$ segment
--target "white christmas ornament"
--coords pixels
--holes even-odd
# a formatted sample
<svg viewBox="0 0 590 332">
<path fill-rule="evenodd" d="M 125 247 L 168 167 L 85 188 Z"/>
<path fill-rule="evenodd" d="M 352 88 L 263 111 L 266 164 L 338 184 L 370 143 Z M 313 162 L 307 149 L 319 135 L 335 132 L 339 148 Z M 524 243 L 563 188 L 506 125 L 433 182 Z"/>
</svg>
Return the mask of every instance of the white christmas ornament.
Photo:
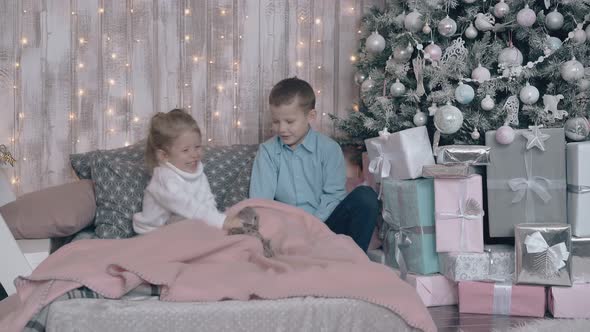
<svg viewBox="0 0 590 332">
<path fill-rule="evenodd" d="M 361 86 L 361 90 L 364 94 L 365 93 L 371 90 L 375 85 L 375 83 L 371 77 L 370 76 L 362 82 Z"/>
<path fill-rule="evenodd" d="M 360 85 L 366 78 L 365 74 L 361 72 L 356 72 L 354 76 L 354 80 L 356 84 Z"/>
<path fill-rule="evenodd" d="M 375 31 L 367 38 L 365 47 L 368 52 L 373 54 L 377 54 L 382 52 L 385 48 L 385 41 L 384 37 L 380 35 L 377 31 Z"/>
<path fill-rule="evenodd" d="M 470 103 L 473 99 L 475 95 L 475 91 L 474 90 L 470 85 L 460 82 L 458 87 L 456 88 L 455 93 L 455 97 L 456 101 L 460 103 L 465 105 Z"/>
<path fill-rule="evenodd" d="M 465 37 L 469 39 L 474 39 L 476 38 L 478 34 L 478 30 L 473 26 L 473 23 L 470 23 L 470 24 L 466 30 L 465 31 Z"/>
<path fill-rule="evenodd" d="M 560 94 L 556 95 L 549 95 L 545 94 L 543 97 L 544 109 L 546 116 L 550 121 L 555 121 L 556 119 L 560 120 L 567 116 L 568 112 L 564 110 L 559 110 L 558 105 L 559 101 L 564 99 L 564 96 Z"/>
<path fill-rule="evenodd" d="M 406 47 L 400 46 L 395 47 L 393 51 L 393 58 L 398 62 L 403 63 L 409 61 L 411 58 L 414 50 L 413 46 L 409 43 Z"/>
<path fill-rule="evenodd" d="M 449 37 L 455 34 L 457 30 L 457 23 L 451 18 L 448 15 L 438 23 L 438 31 L 441 35 L 445 37 Z"/>
<path fill-rule="evenodd" d="M 583 44 L 586 40 L 587 39 L 586 32 L 582 29 L 583 25 L 582 24 L 578 24 L 577 28 L 574 30 L 572 38 L 575 44 L 578 45 Z"/>
<path fill-rule="evenodd" d="M 430 34 L 432 30 L 428 23 L 426 23 L 422 29 L 422 32 L 426 34 Z"/>
<path fill-rule="evenodd" d="M 584 68 L 582 64 L 573 57 L 572 60 L 568 61 L 564 63 L 560 66 L 560 72 L 561 76 L 565 81 L 570 82 L 578 80 L 584 78 Z"/>
<path fill-rule="evenodd" d="M 492 30 L 494 29 L 495 19 L 490 13 L 482 14 L 484 13 L 478 13 L 476 16 L 475 22 L 475 26 L 478 30 L 483 32 Z"/>
<path fill-rule="evenodd" d="M 417 127 L 420 126 L 424 126 L 427 122 L 428 117 L 427 116 L 425 113 L 420 111 L 415 114 L 413 118 L 413 122 Z"/>
<path fill-rule="evenodd" d="M 422 28 L 424 24 L 423 18 L 422 14 L 415 10 L 405 16 L 404 21 L 404 25 L 405 29 L 411 32 L 415 33 L 419 32 Z"/>
<path fill-rule="evenodd" d="M 536 21 L 536 16 L 535 12 L 531 9 L 529 8 L 528 4 L 525 4 L 525 7 L 518 12 L 517 15 L 517 22 L 520 26 L 525 27 L 531 27 Z"/>
<path fill-rule="evenodd" d="M 437 105 L 438 104 L 434 103 L 429 107 L 428 108 L 429 114 L 430 116 L 434 116 L 436 113 L 438 109 Z"/>
<path fill-rule="evenodd" d="M 585 140 L 590 133 L 590 124 L 586 118 L 582 117 L 574 117 L 576 118 L 571 118 L 566 121 L 565 126 L 565 133 L 566 137 L 573 141 L 581 141 Z"/>
<path fill-rule="evenodd" d="M 433 61 L 440 61 L 442 56 L 442 49 L 437 45 L 433 43 L 435 42 L 431 42 L 424 50 L 425 54 L 427 54 L 428 55 L 430 60 Z"/>
<path fill-rule="evenodd" d="M 479 63 L 478 67 L 473 70 L 471 76 L 472 79 L 480 83 L 482 83 L 490 79 L 491 75 L 490 71 L 486 68 L 481 66 Z"/>
<path fill-rule="evenodd" d="M 495 135 L 496 141 L 500 144 L 506 145 L 510 144 L 514 141 L 515 135 L 515 131 L 510 126 L 504 125 L 497 129 Z"/>
<path fill-rule="evenodd" d="M 483 110 L 488 111 L 492 110 L 495 106 L 495 103 L 493 99 L 492 99 L 490 95 L 486 95 L 484 99 L 483 98 L 480 104 L 480 105 Z"/>
<path fill-rule="evenodd" d="M 527 82 L 525 87 L 522 88 L 519 95 L 520 99 L 523 103 L 531 105 L 537 102 L 540 96 L 539 90 L 534 86 L 531 85 Z"/>
<path fill-rule="evenodd" d="M 590 80 L 586 79 L 580 79 L 577 83 L 579 88 L 581 91 L 585 91 L 589 89 L 590 87 Z"/>
<path fill-rule="evenodd" d="M 552 51 L 555 51 L 562 47 L 562 42 L 559 38 L 547 35 L 546 40 L 547 47 Z"/>
<path fill-rule="evenodd" d="M 498 18 L 502 18 L 504 17 L 509 13 L 510 9 L 508 5 L 508 4 L 505 3 L 505 0 L 500 0 L 494 7 L 494 15 Z"/>
<path fill-rule="evenodd" d="M 523 56 L 519 49 L 513 46 L 503 48 L 498 57 L 498 63 L 505 66 L 518 66 L 522 65 L 523 61 Z"/>
<path fill-rule="evenodd" d="M 548 29 L 554 31 L 558 30 L 562 28 L 564 23 L 564 17 L 561 13 L 557 11 L 557 7 L 555 10 L 549 13 L 545 18 L 545 24 Z"/>
<path fill-rule="evenodd" d="M 444 134 L 453 134 L 457 132 L 461 127 L 463 122 L 463 115 L 461 111 L 457 108 L 448 103 L 437 110 L 434 116 L 434 124 L 437 130 Z"/>
<path fill-rule="evenodd" d="M 404 95 L 406 91 L 405 85 L 398 80 L 400 79 L 396 79 L 396 82 L 390 86 L 390 92 L 393 97 L 399 97 Z"/>
<path fill-rule="evenodd" d="M 478 130 L 476 129 L 478 128 L 474 128 L 474 130 L 471 134 L 471 138 L 475 140 L 478 140 L 480 138 L 480 134 Z"/>
</svg>

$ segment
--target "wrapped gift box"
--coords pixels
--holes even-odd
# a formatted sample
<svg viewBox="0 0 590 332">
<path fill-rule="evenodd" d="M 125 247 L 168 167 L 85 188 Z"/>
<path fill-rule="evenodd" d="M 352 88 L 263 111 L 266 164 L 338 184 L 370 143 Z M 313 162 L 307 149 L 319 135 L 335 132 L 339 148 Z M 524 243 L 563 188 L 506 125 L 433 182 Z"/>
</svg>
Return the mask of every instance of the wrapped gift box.
<svg viewBox="0 0 590 332">
<path fill-rule="evenodd" d="M 571 230 L 569 225 L 555 224 L 518 224 L 515 229 L 515 259 L 516 263 L 515 272 L 516 283 L 570 286 L 572 285 L 572 262 Z"/>
<path fill-rule="evenodd" d="M 486 165 L 490 164 L 490 147 L 478 145 L 450 145 L 446 146 L 442 146 L 437 148 L 437 163 L 446 165 L 461 164 L 477 166 L 480 165 Z"/>
<path fill-rule="evenodd" d="M 467 281 L 461 281 L 458 286 L 459 298 L 459 313 L 475 313 L 499 315 L 544 317 L 546 305 L 546 299 L 545 288 L 541 286 L 513 285 L 506 283 L 494 283 Z"/>
<path fill-rule="evenodd" d="M 430 165 L 435 163 L 427 130 L 425 126 L 421 126 L 404 130 L 394 133 L 380 133 L 381 136 L 365 140 L 365 144 L 367 149 L 369 160 L 369 171 L 374 174 L 377 182 L 380 182 L 382 178 L 389 178 L 401 180 L 418 178 L 422 176 L 422 169 L 424 165 Z"/>
<path fill-rule="evenodd" d="M 482 180 L 482 176 L 477 174 L 468 178 L 460 179 L 446 179 L 434 178 L 435 202 L 436 238 L 436 252 L 483 252 L 483 203 Z"/>
<path fill-rule="evenodd" d="M 451 165 L 444 165 L 436 164 L 434 165 L 427 165 L 423 167 L 423 172 L 422 176 L 428 178 L 466 178 L 472 175 L 476 174 L 480 174 L 478 170 L 474 167 L 465 164 Z"/>
<path fill-rule="evenodd" d="M 457 281 L 504 281 L 511 280 L 514 270 L 514 250 L 513 246 L 505 245 L 486 245 L 483 253 L 439 253 L 439 264 L 441 273 L 450 280 Z"/>
<path fill-rule="evenodd" d="M 439 274 L 424 276 L 413 274 L 408 274 L 406 280 L 410 284 L 415 288 L 419 296 L 422 300 L 426 307 L 442 306 L 447 305 L 454 305 L 458 303 L 458 296 L 457 283 L 451 281 Z"/>
<path fill-rule="evenodd" d="M 407 268 L 410 272 L 422 274 L 430 274 L 439 272 L 438 256 L 435 250 L 434 217 L 434 202 L 433 179 L 402 180 L 384 179 L 382 183 L 383 197 L 383 225 L 382 230 L 383 246 L 388 266 L 399 267 L 398 260 L 403 259 Z"/>
<path fill-rule="evenodd" d="M 571 287 L 549 287 L 548 304 L 549 310 L 555 318 L 590 318 L 590 310 L 588 310 L 588 306 L 590 295 L 590 284 L 576 284 Z"/>
<path fill-rule="evenodd" d="M 541 139 L 545 151 L 531 145 L 526 137 L 534 132 L 528 129 L 516 130 L 514 142 L 507 145 L 500 145 L 495 138 L 495 131 L 486 132 L 486 145 L 491 147 L 491 158 L 492 162 L 487 168 L 487 180 L 489 231 L 490 237 L 514 237 L 514 225 L 521 223 L 566 223 L 566 188 L 565 141 L 563 128 L 541 129 L 540 135 L 550 135 Z"/>
<path fill-rule="evenodd" d="M 568 222 L 572 227 L 572 235 L 581 237 L 590 236 L 590 219 L 587 217 L 590 216 L 590 173 L 586 168 L 590 163 L 590 141 L 567 143 L 567 188 Z"/>
<path fill-rule="evenodd" d="M 573 279 L 574 283 L 590 283 L 590 237 L 582 238 L 572 237 L 571 241 L 572 245 L 572 267 Z"/>
</svg>

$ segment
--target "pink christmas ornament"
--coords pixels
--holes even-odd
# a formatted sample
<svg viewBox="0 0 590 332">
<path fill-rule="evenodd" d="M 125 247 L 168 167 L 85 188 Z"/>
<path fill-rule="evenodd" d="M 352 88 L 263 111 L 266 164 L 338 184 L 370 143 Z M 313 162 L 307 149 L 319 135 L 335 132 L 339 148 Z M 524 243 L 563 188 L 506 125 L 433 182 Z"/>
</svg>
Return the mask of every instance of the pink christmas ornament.
<svg viewBox="0 0 590 332">
<path fill-rule="evenodd" d="M 513 129 L 509 126 L 506 125 L 502 126 L 496 130 L 496 136 L 495 134 L 496 139 L 499 144 L 507 145 L 512 143 L 513 142 L 515 137 L 515 133 Z"/>
<path fill-rule="evenodd" d="M 525 7 L 518 12 L 517 15 L 517 22 L 520 26 L 525 27 L 531 27 L 536 21 L 536 16 L 535 12 L 531 9 L 529 8 L 528 4 L 525 4 Z"/>
<path fill-rule="evenodd" d="M 435 61 L 440 61 L 442 57 L 442 49 L 437 45 L 433 43 L 435 42 L 431 42 L 424 50 L 425 54 L 429 55 L 430 60 Z"/>
<path fill-rule="evenodd" d="M 481 66 L 481 64 L 479 64 L 477 68 L 475 68 L 472 72 L 471 78 L 476 81 L 480 83 L 482 83 L 490 79 L 491 75 L 490 71 L 486 68 Z"/>
</svg>

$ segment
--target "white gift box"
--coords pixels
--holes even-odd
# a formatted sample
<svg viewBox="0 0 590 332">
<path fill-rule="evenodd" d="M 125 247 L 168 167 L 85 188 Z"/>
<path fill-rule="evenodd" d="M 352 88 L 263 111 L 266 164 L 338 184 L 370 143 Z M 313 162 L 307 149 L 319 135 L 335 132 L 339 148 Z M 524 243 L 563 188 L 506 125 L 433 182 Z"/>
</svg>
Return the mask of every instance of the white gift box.
<svg viewBox="0 0 590 332">
<path fill-rule="evenodd" d="M 567 200 L 568 222 L 572 227 L 572 235 L 580 237 L 590 237 L 590 219 L 587 217 L 590 216 L 590 173 L 587 168 L 590 163 L 590 141 L 580 142 L 568 143 L 566 148 L 567 168 L 567 179 L 568 189 Z"/>
<path fill-rule="evenodd" d="M 380 136 L 365 140 L 369 159 L 369 171 L 375 175 L 376 181 L 380 183 L 382 178 L 389 178 L 397 180 L 415 179 L 422 176 L 422 168 L 426 165 L 435 165 L 431 144 L 426 127 L 420 126 L 393 133 L 387 133 L 386 130 L 380 132 Z"/>
</svg>

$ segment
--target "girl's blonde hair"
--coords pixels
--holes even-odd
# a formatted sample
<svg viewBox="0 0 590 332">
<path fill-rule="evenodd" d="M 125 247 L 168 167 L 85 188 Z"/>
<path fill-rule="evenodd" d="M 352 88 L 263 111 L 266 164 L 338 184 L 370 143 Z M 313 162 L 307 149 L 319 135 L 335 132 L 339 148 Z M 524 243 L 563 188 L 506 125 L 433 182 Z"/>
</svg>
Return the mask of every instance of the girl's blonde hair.
<svg viewBox="0 0 590 332">
<path fill-rule="evenodd" d="M 197 123 L 191 115 L 182 109 L 173 109 L 167 113 L 159 112 L 153 116 L 150 122 L 149 132 L 147 140 L 145 156 L 146 162 L 149 170 L 152 171 L 159 163 L 157 155 L 157 150 L 162 150 L 168 152 L 174 141 L 183 133 L 188 130 L 194 131 L 201 137 L 201 132 Z"/>
</svg>

